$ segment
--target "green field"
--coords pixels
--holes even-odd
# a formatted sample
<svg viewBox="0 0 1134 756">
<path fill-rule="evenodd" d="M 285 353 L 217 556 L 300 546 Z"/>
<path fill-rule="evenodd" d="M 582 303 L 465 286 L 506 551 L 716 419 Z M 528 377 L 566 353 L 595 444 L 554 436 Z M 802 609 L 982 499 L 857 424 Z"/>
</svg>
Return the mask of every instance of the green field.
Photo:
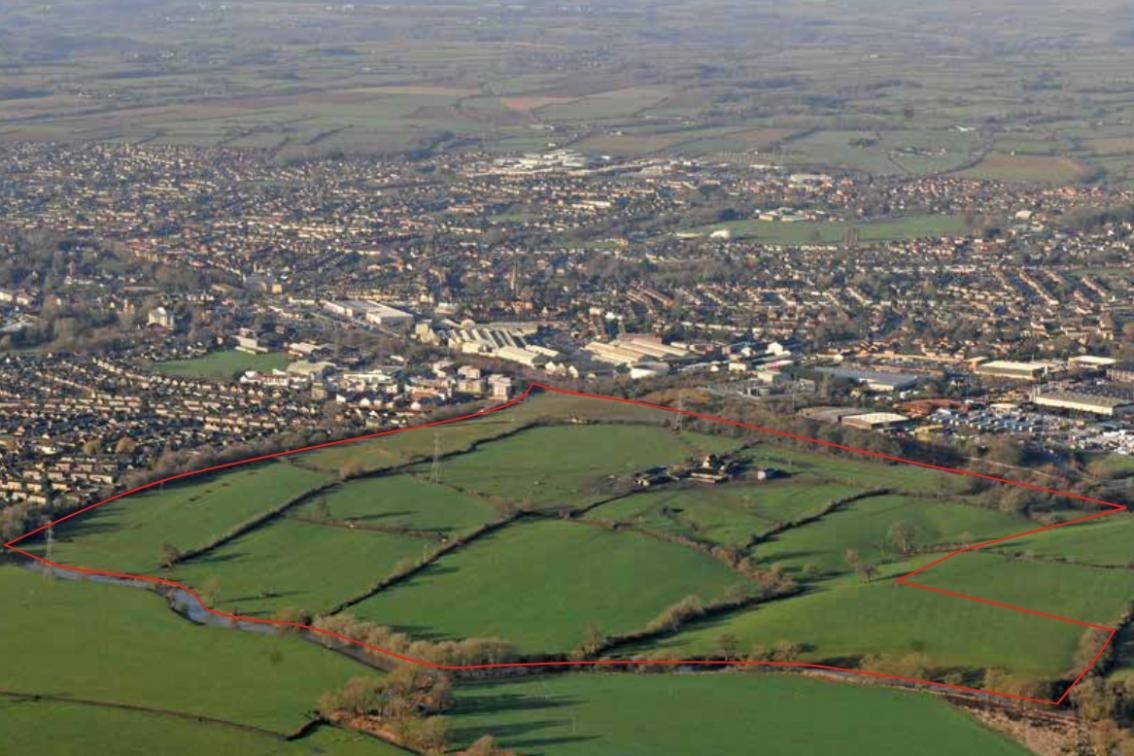
<svg viewBox="0 0 1134 756">
<path fill-rule="evenodd" d="M 163 574 L 202 590 L 211 604 L 242 614 L 265 616 L 287 607 L 322 613 L 454 537 L 500 518 L 516 506 L 543 510 L 452 550 L 421 571 L 349 607 L 353 616 L 427 641 L 496 636 L 513 642 L 521 654 L 570 653 L 596 631 L 607 637 L 642 630 L 669 606 L 692 594 L 709 604 L 749 581 L 717 559 L 663 537 L 684 537 L 740 549 L 769 529 L 816 514 L 833 500 L 884 489 L 759 542 L 744 552 L 762 567 L 784 566 L 801 581 L 803 593 L 685 624 L 674 633 L 613 650 L 615 658 L 719 658 L 725 635 L 741 656 L 784 643 L 801 644 L 800 659 L 852 667 L 919 654 L 925 676 L 961 671 L 978 686 L 982 670 L 998 668 L 1025 680 L 1057 680 L 1067 673 L 1084 630 L 1079 626 L 897 585 L 891 580 L 956 545 L 1029 529 L 1033 522 L 966 502 L 959 477 L 779 444 L 674 430 L 665 412 L 572 397 L 539 396 L 508 411 L 429 432 L 415 431 L 217 475 L 122 500 L 56 529 L 52 555 L 61 562 Z M 0 631 L 18 640 L 0 668 L 9 690 L 149 706 L 264 728 L 258 733 L 179 720 L 169 727 L 187 747 L 288 754 L 301 744 L 350 755 L 386 746 L 334 740 L 352 736 L 326 729 L 274 751 L 272 739 L 299 726 L 320 694 L 359 672 L 354 663 L 296 639 L 197 627 L 174 615 L 154 596 L 127 588 L 52 580 L 12 569 L 0 573 L 0 594 L 16 597 Z M 576 675 L 497 685 L 457 685 L 459 708 L 453 715 L 455 745 L 489 732 L 526 754 L 708 752 L 680 728 L 637 735 L 604 719 L 609 708 L 633 720 L 678 699 L 674 686 L 691 686 L 700 718 L 722 717 L 712 745 L 727 753 L 748 747 L 752 719 L 732 733 L 723 725 L 728 706 L 713 697 L 741 701 L 750 715 L 761 695 L 784 698 L 792 686 L 930 702 L 907 694 L 764 674 Z M 1021 549 L 1037 559 L 978 552 L 951 559 L 917 579 L 930 585 L 1099 623 L 1114 623 L 1134 595 L 1134 572 L 1056 562 L 1062 556 L 1125 567 L 1126 517 L 1029 537 Z M 788 477 L 757 482 L 751 472 L 719 485 L 680 483 L 642 490 L 633 488 L 631 474 L 655 465 L 682 465 L 733 449 L 751 465 L 783 469 Z M 159 573 L 163 543 L 189 549 L 208 544 L 238 525 L 332 479 L 343 465 L 387 471 L 338 483 L 254 529 Z M 944 714 L 914 713 L 969 748 L 1012 748 L 961 715 L 943 707 Z M 825 749 L 836 728 L 810 732 L 800 741 L 781 725 L 763 749 Z M 79 648 L 87 635 L 115 640 L 98 654 L 41 662 L 49 647 Z M 60 718 L 60 733 L 72 732 L 92 713 L 55 701 L 33 716 Z M 237 683 L 214 696 L 208 681 L 229 668 L 271 691 L 254 697 Z M 911 523 L 916 556 L 905 557 L 888 536 L 895 522 Z M 613 529 L 547 515 L 603 501 L 582 517 L 627 526 Z M 847 548 L 878 567 L 878 576 L 866 582 L 845 561 Z M 142 749 L 160 729 L 149 721 L 135 728 Z M 431 458 L 435 442 L 445 453 L 433 483 Z M 575 722 L 567 735 L 552 712 L 558 707 Z M 606 700 L 638 686 L 642 691 L 616 705 Z M 871 748 L 852 733 L 849 750 Z M 812 693 L 789 699 L 814 706 Z M 685 710 L 665 720 L 681 723 Z"/>
<path fill-rule="evenodd" d="M 217 588 L 217 606 L 246 615 L 263 615 L 284 607 L 324 610 L 357 593 L 391 572 L 400 560 L 418 556 L 433 546 L 432 540 L 338 526 L 303 522 L 286 518 L 276 520 L 200 557 L 162 573 L 188 585 L 199 588 L 211 584 Z"/>
<path fill-rule="evenodd" d="M 40 756 L 78 756 L 83 753 L 104 756 L 150 756 L 156 752 L 176 756 L 198 756 L 202 754 L 240 754 L 244 756 L 308 756 L 319 753 L 341 756 L 400 756 L 406 752 L 371 737 L 324 727 L 293 742 L 269 733 L 252 732 L 234 727 L 148 712 L 126 710 L 85 704 L 0 698 L 0 720 L 4 720 L 4 745 L 14 753 L 36 754 Z"/>
<path fill-rule="evenodd" d="M 138 494 L 113 502 L 57 528 L 52 553 L 54 559 L 62 563 L 135 572 L 153 570 L 160 565 L 163 545 L 168 543 L 184 551 L 204 546 L 236 525 L 284 503 L 325 480 L 324 475 L 284 462 L 268 462 L 222 474 L 194 479 Z"/>
<path fill-rule="evenodd" d="M 925 654 L 935 667 L 999 667 L 1025 677 L 1055 679 L 1068 669 L 1083 628 L 898 585 L 890 579 L 915 567 L 917 561 L 884 568 L 876 579 L 866 584 L 853 575 L 822 582 L 804 595 L 766 604 L 718 619 L 697 623 L 675 636 L 644 647 L 620 651 L 618 656 L 633 657 L 646 653 L 673 659 L 717 654 L 721 635 L 734 635 L 744 653 L 756 645 L 768 649 L 782 642 L 802 643 L 809 648 L 801 658 L 814 661 L 833 660 L 841 667 L 865 654 L 907 655 L 916 652 Z M 986 584 L 996 578 L 985 575 Z"/>
<path fill-rule="evenodd" d="M 486 730 L 496 733 L 502 744 L 525 754 L 609 756 L 649 756 L 674 754 L 727 755 L 746 753 L 779 756 L 802 754 L 847 754 L 863 756 L 902 756 L 919 752 L 976 756 L 1025 754 L 1029 751 L 984 728 L 965 714 L 936 698 L 904 692 L 776 674 L 731 672 L 675 675 L 625 675 L 591 674 L 548 676 L 520 682 L 474 685 L 461 688 L 452 720 L 456 742 L 466 744 Z"/>
<path fill-rule="evenodd" d="M 818 449 L 813 451 L 779 445 L 772 440 L 759 445 L 746 453 L 755 463 L 775 467 L 794 474 L 807 473 L 815 477 L 867 489 L 892 489 L 907 493 L 940 494 L 955 494 L 961 491 L 966 478 L 959 475 L 939 472 L 907 464 L 880 462 L 858 454 L 829 453 Z"/>
<path fill-rule="evenodd" d="M 1049 559 L 1124 567 L 1134 564 L 1134 517 L 1120 513 L 1084 523 L 1070 526 L 1010 541 L 990 548 L 998 552 L 1031 555 Z"/>
<path fill-rule="evenodd" d="M 345 466 L 353 466 L 369 470 L 380 470 L 431 457 L 434 450 L 435 438 L 441 455 L 468 450 L 475 444 L 515 432 L 537 422 L 561 423 L 565 421 L 635 423 L 657 425 L 672 421 L 674 415 L 667 411 L 623 403 L 545 392 L 539 392 L 502 412 L 433 429 L 412 429 L 371 440 L 321 449 L 302 455 L 301 464 L 333 472 Z"/>
<path fill-rule="evenodd" d="M 689 537 L 727 546 L 743 546 L 755 535 L 784 522 L 814 514 L 832 501 L 858 493 L 859 489 L 844 485 L 823 482 L 809 476 L 800 476 L 792 479 L 721 486 L 690 484 L 685 487 L 642 492 L 597 507 L 590 513 L 593 517 L 628 524 L 645 530 Z"/>
<path fill-rule="evenodd" d="M 961 172 L 965 176 L 1012 182 L 1043 183 L 1057 184 L 1072 183 L 1083 177 L 1085 171 L 1082 165 L 1074 160 L 1064 157 L 1041 155 L 992 153 L 975 165 Z"/>
<path fill-rule="evenodd" d="M 203 378 L 219 380 L 230 380 L 240 373 L 251 370 L 266 372 L 275 369 L 285 369 L 291 358 L 281 353 L 254 354 L 232 349 L 210 353 L 202 357 L 155 363 L 154 369 L 163 373 L 193 378 Z"/>
<path fill-rule="evenodd" d="M 875 562 L 893 561 L 901 558 L 899 550 L 886 539 L 892 526 L 900 521 L 914 526 L 914 548 L 925 549 L 940 545 L 960 545 L 1034 528 L 1034 524 L 1026 519 L 1003 514 L 997 511 L 940 501 L 900 496 L 879 496 L 856 501 L 814 523 L 785 532 L 755 547 L 754 554 L 761 561 L 768 564 L 781 563 L 796 569 L 810 564 L 825 574 L 849 571 L 843 557 L 847 548 L 854 548 L 864 560 Z"/>
<path fill-rule="evenodd" d="M 482 500 L 407 474 L 398 474 L 358 479 L 347 482 L 327 494 L 326 504 L 333 519 L 349 521 L 363 526 L 367 525 L 394 528 L 403 528 L 447 534 L 466 530 L 492 520 L 500 515 Z M 313 516 L 317 511 L 316 501 L 312 500 L 296 508 L 295 515 Z"/>
<path fill-rule="evenodd" d="M 625 425 L 579 425 L 531 428 L 515 436 L 484 444 L 473 452 L 446 460 L 441 466 L 440 480 L 478 494 L 537 508 L 568 508 L 584 506 L 612 496 L 625 488 L 627 475 L 655 465 L 683 463 L 710 451 L 722 451 L 739 446 L 739 442 L 729 438 L 666 431 L 653 427 Z"/>
<path fill-rule="evenodd" d="M 1134 595 L 1134 572 L 1125 569 L 1117 570 L 1012 558 L 978 551 L 959 555 L 915 578 L 918 582 L 1098 624 L 1113 625 L 1125 611 Z"/>
<path fill-rule="evenodd" d="M 542 521 L 511 526 L 441 559 L 426 571 L 353 607 L 350 611 L 360 618 L 432 639 L 497 636 L 513 641 L 524 651 L 567 651 L 579 644 L 588 625 L 593 623 L 607 634 L 639 630 L 669 605 L 692 593 L 710 601 L 743 579 L 717 561 L 695 551 L 636 534 L 616 533 L 579 523 Z"/>
<path fill-rule="evenodd" d="M 890 241 L 913 238 L 960 235 L 967 233 L 967 227 L 963 217 L 950 215 L 920 215 L 893 219 L 851 223 L 840 221 L 799 221 L 795 222 L 769 221 L 751 219 L 726 222 L 690 230 L 706 235 L 716 230 L 727 229 L 731 231 L 734 239 L 758 240 L 769 243 L 792 244 L 804 244 L 815 243 L 832 244 L 842 242 L 849 228 L 856 229 L 861 241 Z"/>
<path fill-rule="evenodd" d="M 0 594 L 6 599 L 6 610 L 0 617 L 0 637 L 4 638 L 4 653 L 0 655 L 0 677 L 7 692 L 48 694 L 171 710 L 181 713 L 211 717 L 285 734 L 295 731 L 307 721 L 319 695 L 366 671 L 364 667 L 296 638 L 196 626 L 170 611 L 160 597 L 137 589 L 86 582 L 55 580 L 13 567 L 0 567 Z"/>
</svg>

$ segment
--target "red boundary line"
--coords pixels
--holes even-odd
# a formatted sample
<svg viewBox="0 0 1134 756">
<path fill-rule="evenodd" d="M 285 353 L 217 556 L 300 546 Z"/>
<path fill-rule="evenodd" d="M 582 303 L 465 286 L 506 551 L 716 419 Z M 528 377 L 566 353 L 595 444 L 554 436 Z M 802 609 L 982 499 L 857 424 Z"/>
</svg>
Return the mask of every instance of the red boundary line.
<svg viewBox="0 0 1134 756">
<path fill-rule="evenodd" d="M 1097 662 L 1116 634 L 1118 629 L 915 582 L 910 579 L 958 555 L 1018 538 L 1064 527 L 1128 510 L 1123 505 L 1087 496 L 973 471 L 932 464 L 706 414 L 637 400 L 571 390 L 533 382 L 517 397 L 501 404 L 460 416 L 231 461 L 173 475 L 110 496 L 36 528 L 5 543 L 3 547 L 44 565 L 79 573 L 140 581 L 182 590 L 208 613 L 227 620 L 299 629 L 355 645 L 400 661 L 445 671 L 479 670 L 533 667 L 577 667 L 642 665 L 663 666 L 755 666 L 803 668 L 850 674 L 1048 705 L 1060 705 Z M 344 444 L 358 442 L 413 430 L 455 423 L 502 411 L 527 399 L 535 388 L 554 393 L 615 402 L 665 411 L 889 461 L 996 482 L 1069 498 L 1103 507 L 1104 511 L 959 548 L 895 579 L 898 584 L 947 596 L 1106 632 L 1107 638 L 1093 658 L 1057 699 L 1045 699 L 860 669 L 853 669 L 815 663 L 741 660 L 653 659 L 611 659 L 511 662 L 459 665 L 445 665 L 401 654 L 324 629 L 296 622 L 239 615 L 208 607 L 198 594 L 187 586 L 167 578 L 110 571 L 56 563 L 17 547 L 18 543 L 49 528 L 117 500 L 170 482 L 234 467 Z"/>
</svg>

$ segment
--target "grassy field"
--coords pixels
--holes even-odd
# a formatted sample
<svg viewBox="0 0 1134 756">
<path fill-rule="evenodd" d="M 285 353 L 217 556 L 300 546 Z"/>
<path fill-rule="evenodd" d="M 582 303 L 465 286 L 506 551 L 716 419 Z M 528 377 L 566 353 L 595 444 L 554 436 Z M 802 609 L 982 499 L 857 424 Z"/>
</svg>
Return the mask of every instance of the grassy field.
<svg viewBox="0 0 1134 756">
<path fill-rule="evenodd" d="M 441 464 L 440 481 L 480 494 L 538 508 L 580 507 L 614 495 L 626 481 L 618 478 L 656 465 L 682 463 L 710 451 L 720 452 L 740 445 L 735 439 L 691 433 L 679 433 L 654 427 L 623 425 L 579 425 L 531 428 L 518 435 L 484 444 L 472 453 L 454 457 Z"/>
<path fill-rule="evenodd" d="M 768 441 L 747 452 L 757 464 L 772 466 L 793 474 L 807 474 L 826 480 L 868 489 L 888 488 L 907 493 L 953 494 L 961 491 L 965 480 L 963 476 L 930 470 L 907 464 L 879 462 L 863 455 L 828 453 L 817 448 L 813 451 L 780 445 L 774 441 Z"/>
<path fill-rule="evenodd" d="M 1111 624 L 1118 620 L 1134 596 L 1134 572 L 1011 558 L 978 551 L 959 555 L 917 578 L 918 582 L 1094 623 Z"/>
<path fill-rule="evenodd" d="M 726 229 L 731 231 L 734 239 L 758 240 L 769 243 L 792 244 L 822 243 L 827 244 L 842 243 L 849 228 L 856 229 L 861 241 L 889 241 L 915 238 L 960 235 L 968 231 L 963 217 L 951 215 L 919 215 L 893 219 L 853 223 L 838 221 L 800 221 L 796 222 L 768 221 L 752 219 L 726 222 L 690 230 L 706 235 L 715 230 Z"/>
<path fill-rule="evenodd" d="M 1084 167 L 1073 159 L 1040 155 L 991 153 L 974 166 L 961 172 L 964 176 L 1014 182 L 1047 183 L 1071 183 L 1083 177 L 1085 173 Z"/>
<path fill-rule="evenodd" d="M 584 674 L 543 677 L 526 681 L 468 686 L 458 690 L 458 706 L 452 718 L 456 742 L 466 744 L 486 730 L 495 733 L 502 744 L 527 755 L 647 756 L 696 753 L 706 756 L 747 753 L 775 756 L 793 754 L 846 754 L 854 756 L 901 756 L 927 749 L 934 753 L 992 756 L 1026 755 L 1027 750 L 984 728 L 964 713 L 935 698 L 910 693 L 768 673 L 713 673 L 655 676 Z"/>
<path fill-rule="evenodd" d="M 1102 477 L 1113 478 L 1122 478 L 1134 475 L 1134 456 L 1106 453 L 1093 456 L 1090 460 L 1089 467 L 1091 474 Z"/>
<path fill-rule="evenodd" d="M 657 425 L 672 421 L 674 415 L 666 411 L 617 402 L 540 391 L 502 412 L 433 429 L 415 429 L 370 440 L 323 449 L 302 455 L 301 464 L 333 472 L 346 465 L 372 470 L 380 470 L 433 456 L 435 437 L 442 455 L 468 450 L 472 445 L 515 432 L 533 423 L 546 422 L 560 423 L 571 420 L 594 422 L 619 422 Z"/>
<path fill-rule="evenodd" d="M 231 528 L 320 484 L 325 478 L 322 474 L 281 462 L 269 462 L 219 475 L 196 479 L 135 495 L 113 502 L 57 528 L 52 553 L 54 559 L 69 564 L 137 572 L 155 569 L 160 565 L 163 544 L 168 543 L 184 551 L 205 545 Z"/>
<path fill-rule="evenodd" d="M 206 586 L 212 580 L 217 588 L 217 606 L 246 615 L 264 615 L 283 607 L 297 607 L 312 610 L 324 610 L 357 593 L 391 572 L 400 560 L 417 556 L 436 545 L 431 540 L 287 519 L 278 519 L 187 563 L 161 573 L 194 587 Z"/>
<path fill-rule="evenodd" d="M 754 554 L 762 562 L 768 564 L 780 563 L 796 569 L 810 564 L 824 574 L 850 571 L 843 560 L 846 549 L 855 549 L 864 560 L 875 562 L 893 561 L 902 558 L 893 544 L 888 542 L 889 531 L 895 523 L 904 522 L 914 526 L 914 544 L 918 549 L 941 545 L 958 545 L 1035 528 L 1031 521 L 991 510 L 939 501 L 901 496 L 880 496 L 857 501 L 807 526 L 787 531 L 755 547 Z"/>
<path fill-rule="evenodd" d="M 219 380 L 230 380 L 239 374 L 249 370 L 264 371 L 286 368 L 290 361 L 289 357 L 281 353 L 254 354 L 232 349 L 214 352 L 202 357 L 156 363 L 153 369 L 163 373 L 193 378 L 205 378 Z"/>
<path fill-rule="evenodd" d="M 609 634 L 640 629 L 667 606 L 692 593 L 709 601 L 743 579 L 715 560 L 692 550 L 633 533 L 616 533 L 578 523 L 545 521 L 511 526 L 450 555 L 408 581 L 380 593 L 351 609 L 355 616 L 428 638 L 501 637 L 513 641 L 524 651 L 567 651 L 579 644 L 589 623 Z"/>
<path fill-rule="evenodd" d="M 499 513 L 479 498 L 463 494 L 406 473 L 356 479 L 345 483 L 327 494 L 326 502 L 333 519 L 353 522 L 358 524 L 436 532 L 440 534 L 454 533 L 475 527 L 498 517 Z M 312 516 L 318 509 L 316 501 L 312 500 L 295 509 L 297 515 Z"/>
<path fill-rule="evenodd" d="M 873 581 L 867 583 L 852 575 L 821 582 L 806 594 L 693 625 L 673 637 L 642 648 L 620 651 L 619 656 L 636 656 L 646 653 L 674 658 L 717 654 L 721 635 L 734 635 L 744 651 L 756 645 L 769 649 L 779 642 L 803 643 L 808 649 L 801 657 L 808 660 L 833 660 L 842 667 L 867 653 L 903 656 L 916 652 L 924 654 L 935 668 L 1001 668 L 1025 678 L 1056 679 L 1067 671 L 1083 631 L 1081 627 L 898 585 L 891 580 L 926 560 L 921 558 L 884 567 Z M 1115 619 L 1131 589 L 1117 581 L 1105 581 L 1101 587 L 1092 586 L 1096 574 L 1054 574 L 1038 571 L 1030 599 L 1021 587 L 1007 599 L 1050 611 L 1064 610 L 1083 615 Z M 974 570 L 949 577 L 930 572 L 921 582 L 971 594 L 1004 599 L 994 588 L 1002 574 L 999 564 L 997 569 Z M 1007 568 L 1002 575 L 1008 583 L 1020 584 L 1028 580 L 1030 564 L 1018 569 Z M 1042 599 L 1049 592 L 1059 594 L 1057 599 Z M 1084 594 L 1079 600 L 1069 597 L 1079 590 Z M 1091 603 L 1102 597 L 1101 607 Z"/>
<path fill-rule="evenodd" d="M 782 521 L 788 521 L 813 514 L 832 501 L 852 495 L 861 490 L 849 486 L 824 482 L 809 476 L 749 484 L 737 483 L 721 486 L 690 484 L 686 487 L 643 492 L 599 506 L 592 513 L 593 517 L 625 523 L 645 530 L 692 537 L 721 545 L 742 546 L 755 534 L 765 531 Z"/>
<path fill-rule="evenodd" d="M 1134 516 L 1116 514 L 1091 522 L 1084 523 L 1014 540 L 992 548 L 999 552 L 1030 554 L 1050 559 L 1125 567 L 1134 563 Z"/>
<path fill-rule="evenodd" d="M 309 756 L 320 752 L 340 756 L 400 756 L 405 752 L 373 738 L 325 727 L 292 742 L 282 737 L 241 730 L 237 728 L 152 713 L 73 703 L 21 700 L 0 698 L 0 717 L 4 722 L 5 747 L 16 753 L 36 754 L 40 756 L 74 756 L 97 753 L 103 756 L 148 756 L 159 753 L 175 756 L 197 756 L 208 753 L 241 754 L 245 756 Z"/>
<path fill-rule="evenodd" d="M 0 617 L 0 637 L 4 637 L 4 652 L 0 657 L 0 678 L 6 691 L 48 694 L 165 709 L 188 714 L 213 717 L 285 734 L 297 730 L 308 718 L 319 695 L 366 670 L 362 666 L 293 637 L 264 635 L 192 625 L 169 610 L 159 596 L 138 589 L 85 582 L 55 580 L 13 567 L 0 567 L 0 594 L 5 597 L 6 610 Z"/>
</svg>

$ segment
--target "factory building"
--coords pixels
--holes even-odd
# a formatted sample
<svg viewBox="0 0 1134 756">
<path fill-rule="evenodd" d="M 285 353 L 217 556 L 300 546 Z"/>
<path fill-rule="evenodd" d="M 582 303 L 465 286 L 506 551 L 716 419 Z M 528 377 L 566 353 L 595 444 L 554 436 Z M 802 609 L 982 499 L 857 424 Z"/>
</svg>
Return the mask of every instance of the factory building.
<svg viewBox="0 0 1134 756">
<path fill-rule="evenodd" d="M 1069 390 L 1045 390 L 1037 389 L 1032 396 L 1032 400 L 1037 406 L 1091 414 L 1106 417 L 1118 417 L 1134 414 L 1134 397 L 1127 395 L 1108 395 Z"/>
<path fill-rule="evenodd" d="M 1004 360 L 994 360 L 978 365 L 975 369 L 975 374 L 983 376 L 1016 380 L 1033 381 L 1039 380 L 1046 376 L 1049 371 L 1049 367 L 1046 363 L 1034 362 L 1020 362 Z"/>
</svg>

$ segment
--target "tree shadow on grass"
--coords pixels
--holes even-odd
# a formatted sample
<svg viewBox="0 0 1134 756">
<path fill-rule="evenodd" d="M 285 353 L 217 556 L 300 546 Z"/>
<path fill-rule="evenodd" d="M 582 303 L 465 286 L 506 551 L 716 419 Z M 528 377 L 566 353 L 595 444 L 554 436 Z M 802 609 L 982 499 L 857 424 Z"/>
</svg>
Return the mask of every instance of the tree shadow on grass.
<svg viewBox="0 0 1134 756">
<path fill-rule="evenodd" d="M 453 740 L 459 743 L 468 743 L 487 733 L 491 734 L 507 748 L 518 749 L 523 753 L 538 756 L 544 752 L 540 749 L 562 744 L 583 742 L 597 739 L 594 735 L 557 734 L 575 726 L 574 717 L 537 719 L 528 721 L 496 724 L 489 721 L 482 725 L 457 726 L 452 732 Z M 550 697 L 542 695 L 524 695 L 511 693 L 493 694 L 489 693 L 484 695 L 461 696 L 455 718 L 456 723 L 460 724 L 462 714 L 485 713 L 509 716 L 518 712 L 560 709 L 581 703 L 581 699 L 566 697 Z M 547 737 L 539 737 L 540 732 L 547 732 Z"/>
<path fill-rule="evenodd" d="M 402 516 L 411 516 L 417 513 L 412 510 L 406 510 L 402 511 L 397 511 L 350 516 L 343 519 L 347 521 L 355 521 L 359 522 L 384 519 Z"/>
</svg>

